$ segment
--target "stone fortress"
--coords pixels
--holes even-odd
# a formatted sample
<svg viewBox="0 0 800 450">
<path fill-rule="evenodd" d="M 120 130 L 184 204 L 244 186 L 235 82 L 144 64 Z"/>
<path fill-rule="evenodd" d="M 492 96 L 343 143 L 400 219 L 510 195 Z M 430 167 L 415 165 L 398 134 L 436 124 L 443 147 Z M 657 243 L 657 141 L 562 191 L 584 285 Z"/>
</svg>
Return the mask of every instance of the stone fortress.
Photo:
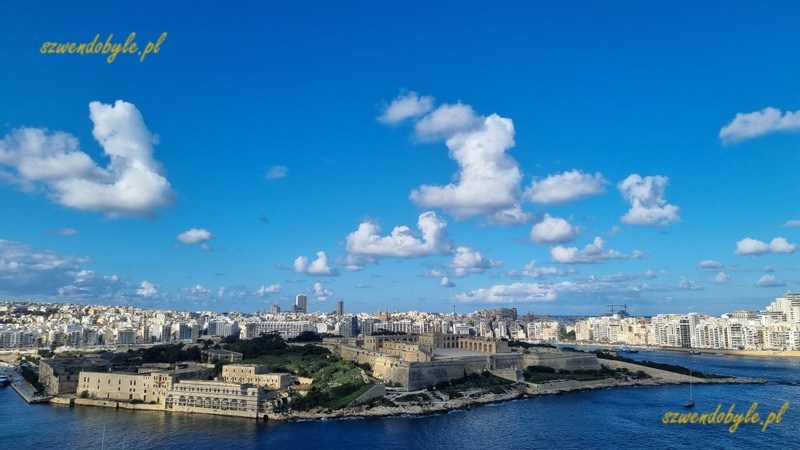
<svg viewBox="0 0 800 450">
<path fill-rule="evenodd" d="M 553 348 L 539 347 L 530 348 L 510 347 L 507 341 L 475 338 L 467 335 L 438 333 L 366 336 L 362 339 L 350 338 L 325 338 L 322 344 L 340 357 L 359 363 L 369 364 L 375 377 L 410 391 L 422 389 L 440 382 L 454 380 L 469 374 L 487 371 L 515 381 L 521 380 L 521 371 L 529 366 L 536 365 L 569 370 L 599 370 L 601 365 L 594 354 L 561 351 Z"/>
</svg>

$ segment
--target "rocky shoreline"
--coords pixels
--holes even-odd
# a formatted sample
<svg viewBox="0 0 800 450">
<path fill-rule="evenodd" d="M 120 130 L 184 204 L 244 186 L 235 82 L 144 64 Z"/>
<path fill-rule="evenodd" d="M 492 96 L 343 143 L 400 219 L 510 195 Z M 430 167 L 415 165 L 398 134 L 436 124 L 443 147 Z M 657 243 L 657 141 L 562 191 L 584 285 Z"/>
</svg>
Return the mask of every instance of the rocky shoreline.
<svg viewBox="0 0 800 450">
<path fill-rule="evenodd" d="M 340 419 L 393 417 L 398 416 L 422 416 L 446 413 L 451 411 L 469 409 L 474 406 L 503 402 L 542 395 L 554 395 L 600 389 L 640 386 L 654 386 L 684 384 L 691 382 L 697 384 L 762 384 L 765 380 L 752 378 L 738 377 L 706 379 L 677 374 L 673 376 L 634 380 L 607 379 L 584 382 L 556 382 L 540 384 L 520 383 L 511 386 L 510 391 L 502 394 L 478 391 L 468 391 L 460 398 L 422 404 L 418 403 L 394 406 L 376 406 L 369 408 L 362 406 L 351 407 L 333 411 L 295 411 L 279 414 L 270 414 L 267 420 L 276 421 L 333 420 Z"/>
</svg>

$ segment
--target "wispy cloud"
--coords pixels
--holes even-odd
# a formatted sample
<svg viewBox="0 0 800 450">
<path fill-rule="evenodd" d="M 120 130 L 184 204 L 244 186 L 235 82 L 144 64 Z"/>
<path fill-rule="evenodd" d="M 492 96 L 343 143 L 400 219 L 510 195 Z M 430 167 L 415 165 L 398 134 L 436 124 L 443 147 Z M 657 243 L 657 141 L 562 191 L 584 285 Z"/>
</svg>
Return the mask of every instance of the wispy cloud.
<svg viewBox="0 0 800 450">
<path fill-rule="evenodd" d="M 489 288 L 476 289 L 456 295 L 455 299 L 460 302 L 469 303 L 518 303 L 541 302 L 548 302 L 556 299 L 556 291 L 550 286 L 538 283 L 514 283 L 507 285 L 494 285 Z"/>
<path fill-rule="evenodd" d="M 780 287 L 786 285 L 784 280 L 778 280 L 775 276 L 771 275 L 765 275 L 760 277 L 758 281 L 756 282 L 755 286 L 760 287 Z"/>
<path fill-rule="evenodd" d="M 287 177 L 289 171 L 287 167 L 282 165 L 272 165 L 265 175 L 266 180 L 271 180 L 283 178 Z"/>
<path fill-rule="evenodd" d="M 800 220 L 787 220 L 783 225 L 783 227 L 800 227 Z"/>
<path fill-rule="evenodd" d="M 788 111 L 782 114 L 781 110 L 773 107 L 767 107 L 762 110 L 748 113 L 737 113 L 733 120 L 722 128 L 719 133 L 719 137 L 725 144 L 733 144 L 768 134 L 781 131 L 785 132 L 800 131 L 800 111 Z"/>
<path fill-rule="evenodd" d="M 35 250 L 31 245 L 19 242 L 4 240 L 0 240 L 0 293 L 7 295 L 55 295 L 59 288 L 74 282 L 76 275 L 83 270 L 81 266 L 89 259 L 60 254 L 52 251 Z"/>
<path fill-rule="evenodd" d="M 554 247 L 550 249 L 550 254 L 553 262 L 571 264 L 587 264 L 598 263 L 612 259 L 637 259 L 645 256 L 640 250 L 634 250 L 628 255 L 612 249 L 605 250 L 605 241 L 600 237 L 595 237 L 592 243 L 588 244 L 583 248 L 559 246 Z"/>
<path fill-rule="evenodd" d="M 531 185 L 525 192 L 525 197 L 533 202 L 547 205 L 567 203 L 589 196 L 605 193 L 604 185 L 609 183 L 600 173 L 588 174 L 573 168 L 573 170 L 549 176 L 543 179 L 534 179 Z"/>
<path fill-rule="evenodd" d="M 699 261 L 698 266 L 705 269 L 719 269 L 723 267 L 722 263 L 718 261 L 707 259 L 705 260 Z"/>
<path fill-rule="evenodd" d="M 62 229 L 54 230 L 53 233 L 62 236 L 75 236 L 79 234 L 79 231 L 75 229 L 71 228 L 60 228 Z"/>
<path fill-rule="evenodd" d="M 420 96 L 415 92 L 411 91 L 402 93 L 389 104 L 378 119 L 381 122 L 387 124 L 396 124 L 410 118 L 417 117 L 427 113 L 433 109 L 434 99 L 428 96 Z"/>
</svg>

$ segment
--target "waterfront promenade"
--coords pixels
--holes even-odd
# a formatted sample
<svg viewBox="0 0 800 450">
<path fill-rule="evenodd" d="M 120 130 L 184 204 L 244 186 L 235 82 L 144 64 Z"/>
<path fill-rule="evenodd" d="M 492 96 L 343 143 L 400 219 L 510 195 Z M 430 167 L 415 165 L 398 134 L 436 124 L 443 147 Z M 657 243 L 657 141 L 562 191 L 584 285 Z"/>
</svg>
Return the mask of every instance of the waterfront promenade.
<svg viewBox="0 0 800 450">
<path fill-rule="evenodd" d="M 24 379 L 21 374 L 17 371 L 15 366 L 9 364 L 3 363 L 0 369 L 0 374 L 7 376 L 13 389 L 28 403 L 40 403 L 47 402 L 53 397 L 45 395 L 36 395 L 36 388 Z"/>
</svg>

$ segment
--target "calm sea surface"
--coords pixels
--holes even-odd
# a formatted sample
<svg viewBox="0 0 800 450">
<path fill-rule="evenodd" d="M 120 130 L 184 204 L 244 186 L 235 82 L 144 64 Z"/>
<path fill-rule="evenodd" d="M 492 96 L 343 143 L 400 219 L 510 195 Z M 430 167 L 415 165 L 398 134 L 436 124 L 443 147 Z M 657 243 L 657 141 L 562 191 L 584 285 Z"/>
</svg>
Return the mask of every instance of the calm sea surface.
<svg viewBox="0 0 800 450">
<path fill-rule="evenodd" d="M 697 413 L 711 412 L 720 404 L 725 412 L 735 403 L 735 412 L 744 413 L 754 402 L 758 403 L 757 412 L 764 418 L 788 401 L 789 405 L 781 424 L 774 424 L 762 432 L 760 425 L 741 424 L 735 433 L 729 433 L 728 425 L 664 424 L 660 421 L 667 411 L 685 412 L 683 405 L 689 394 L 687 386 L 643 387 L 621 388 L 525 399 L 434 416 L 316 421 L 275 424 L 210 416 L 47 405 L 27 405 L 11 387 L 0 388 L 0 448 L 126 448 L 237 449 L 260 448 L 545 448 L 561 449 L 586 448 L 800 448 L 800 360 L 796 359 L 695 355 L 656 352 L 635 354 L 630 357 L 684 365 L 694 370 L 764 378 L 769 381 L 764 385 L 734 385 L 694 386 Z"/>
</svg>

